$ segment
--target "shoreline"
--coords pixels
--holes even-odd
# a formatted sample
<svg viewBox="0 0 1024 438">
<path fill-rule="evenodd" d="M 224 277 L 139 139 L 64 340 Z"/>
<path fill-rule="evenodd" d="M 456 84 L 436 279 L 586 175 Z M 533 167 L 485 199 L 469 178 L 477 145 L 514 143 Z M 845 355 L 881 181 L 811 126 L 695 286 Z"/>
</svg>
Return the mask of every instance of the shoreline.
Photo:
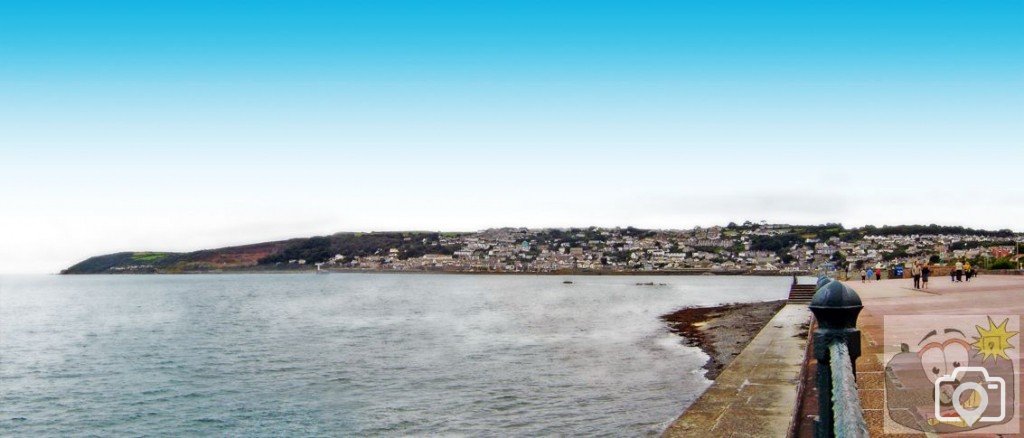
<svg viewBox="0 0 1024 438">
<path fill-rule="evenodd" d="M 465 275 L 516 275 L 539 276 L 702 276 L 742 276 L 775 277 L 805 276 L 809 275 L 809 271 L 786 272 L 770 271 L 740 270 L 729 271 L 696 269 L 685 271 L 626 271 L 534 272 L 471 271 L 415 270 L 342 269 L 331 269 L 320 271 L 327 274 L 365 273 L 372 274 L 442 274 Z M 224 269 L 223 270 L 164 272 L 159 271 L 151 272 L 95 272 L 83 273 L 59 272 L 52 275 L 82 276 L 95 275 L 184 275 L 209 274 L 317 274 L 317 270 L 309 269 Z"/>
<path fill-rule="evenodd" d="M 786 304 L 788 300 L 780 300 L 750 303 L 735 303 L 706 307 L 692 307 L 682 308 L 660 317 L 667 323 L 669 330 L 681 337 L 685 345 L 698 347 L 710 357 L 703 366 L 706 371 L 705 377 L 710 380 L 715 380 L 732 360 L 738 355 L 778 312 Z"/>
</svg>

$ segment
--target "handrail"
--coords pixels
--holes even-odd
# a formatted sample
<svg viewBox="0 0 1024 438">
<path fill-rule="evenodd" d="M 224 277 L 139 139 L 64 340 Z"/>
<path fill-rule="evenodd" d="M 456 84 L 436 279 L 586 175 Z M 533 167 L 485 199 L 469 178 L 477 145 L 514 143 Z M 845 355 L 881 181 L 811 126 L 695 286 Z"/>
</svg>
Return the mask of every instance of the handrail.
<svg viewBox="0 0 1024 438">
<path fill-rule="evenodd" d="M 829 346 L 829 353 L 831 357 L 831 365 L 833 417 L 833 432 L 835 437 L 868 437 L 869 435 L 858 393 L 849 350 L 845 342 L 832 342 Z"/>
<path fill-rule="evenodd" d="M 856 360 L 861 351 L 860 332 L 856 327 L 857 316 L 863 307 L 859 297 L 854 290 L 838 281 L 823 276 L 817 282 L 818 288 L 809 306 L 818 323 L 813 335 L 814 354 L 817 361 L 817 379 L 819 411 L 815 435 L 822 438 L 843 437 L 869 437 L 856 386 Z"/>
</svg>

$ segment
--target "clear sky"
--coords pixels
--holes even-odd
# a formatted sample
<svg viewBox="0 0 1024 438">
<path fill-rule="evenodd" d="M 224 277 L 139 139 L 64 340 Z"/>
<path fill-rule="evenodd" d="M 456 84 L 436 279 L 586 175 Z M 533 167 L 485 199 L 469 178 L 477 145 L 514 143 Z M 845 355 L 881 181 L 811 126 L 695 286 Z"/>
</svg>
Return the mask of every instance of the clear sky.
<svg viewBox="0 0 1024 438">
<path fill-rule="evenodd" d="M 54 272 L 90 255 L 125 250 L 187 250 L 340 231 L 413 229 L 472 230 L 494 226 L 626 226 L 677 228 L 764 219 L 772 222 L 868 224 L 930 223 L 1024 230 L 1024 1 L 674 1 L 670 2 L 438 1 L 187 1 L 38 1 L 0 2 L 0 272 Z"/>
</svg>

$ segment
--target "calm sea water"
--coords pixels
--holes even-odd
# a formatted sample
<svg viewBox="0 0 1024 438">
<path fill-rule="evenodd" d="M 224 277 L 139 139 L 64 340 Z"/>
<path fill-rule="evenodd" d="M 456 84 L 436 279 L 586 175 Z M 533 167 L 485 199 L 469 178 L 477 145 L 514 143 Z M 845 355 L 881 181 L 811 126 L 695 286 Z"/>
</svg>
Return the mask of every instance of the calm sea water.
<svg viewBox="0 0 1024 438">
<path fill-rule="evenodd" d="M 561 284 L 570 277 L 370 274 L 288 275 L 257 275 L 0 277 L 0 435 L 292 435 L 599 435 L 655 435 L 709 385 L 700 368 L 706 358 L 697 348 L 682 346 L 657 317 L 681 306 L 780 299 L 787 293 L 789 278 L 733 277 L 574 277 L 575 285 Z M 637 281 L 665 282 L 663 287 L 634 286 Z"/>
</svg>

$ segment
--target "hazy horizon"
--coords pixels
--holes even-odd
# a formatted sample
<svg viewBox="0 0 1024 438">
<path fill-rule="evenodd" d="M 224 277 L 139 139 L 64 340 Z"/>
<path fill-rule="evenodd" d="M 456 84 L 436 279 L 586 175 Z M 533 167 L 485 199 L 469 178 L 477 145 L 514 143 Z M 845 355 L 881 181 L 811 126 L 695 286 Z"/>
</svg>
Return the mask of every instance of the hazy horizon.
<svg viewBox="0 0 1024 438">
<path fill-rule="evenodd" d="M 57 1 L 0 4 L 0 202 L 0 273 L 52 273 L 92 255 L 131 250 L 184 251 L 353 230 L 475 230 L 493 227 L 630 226 L 669 229 L 758 220 L 804 224 L 839 222 L 847 226 L 933 223 L 990 229 L 1024 230 L 1024 190 L 1018 181 L 1024 156 L 1024 2 L 726 2 L 722 3 L 534 2 L 335 3 L 310 1 L 227 4 L 192 1 L 84 3 Z"/>
<path fill-rule="evenodd" d="M 169 245 L 162 247 L 128 247 L 100 252 L 89 253 L 78 259 L 70 260 L 65 264 L 58 266 L 41 268 L 36 270 L 8 271 L 0 269 L 0 274 L 55 274 L 75 263 L 82 261 L 89 257 L 120 252 L 180 252 L 184 253 L 208 249 L 213 249 L 259 243 L 342 233 L 379 232 L 448 232 L 471 233 L 488 229 L 503 228 L 519 228 L 523 226 L 506 224 L 502 225 L 489 226 L 471 230 L 463 229 L 435 229 L 421 228 L 387 229 L 339 230 L 306 234 L 285 234 L 258 239 L 233 241 L 221 240 L 204 245 L 200 242 L 195 245 Z M 684 230 L 696 227 L 706 228 L 716 226 L 725 227 L 729 222 L 721 223 L 696 224 L 688 227 L 643 227 L 630 224 L 608 225 L 592 225 L 536 226 L 525 227 L 532 229 L 557 228 L 588 228 L 592 226 L 603 228 L 625 228 L 630 226 L 643 229 L 662 230 Z M 926 225 L 930 224 L 872 224 L 850 225 L 835 221 L 826 221 L 819 224 L 831 223 L 840 223 L 846 228 L 858 228 L 866 226 Z M 967 227 L 989 231 L 996 231 L 1004 229 L 1008 229 L 1016 233 L 1021 233 L 1021 229 L 1003 228 Z M 817 223 L 775 223 L 768 221 L 769 224 L 804 225 L 820 225 Z M 937 223 L 941 226 L 963 226 L 959 224 L 949 224 Z M 728 221 L 740 224 L 745 221 Z"/>
</svg>

